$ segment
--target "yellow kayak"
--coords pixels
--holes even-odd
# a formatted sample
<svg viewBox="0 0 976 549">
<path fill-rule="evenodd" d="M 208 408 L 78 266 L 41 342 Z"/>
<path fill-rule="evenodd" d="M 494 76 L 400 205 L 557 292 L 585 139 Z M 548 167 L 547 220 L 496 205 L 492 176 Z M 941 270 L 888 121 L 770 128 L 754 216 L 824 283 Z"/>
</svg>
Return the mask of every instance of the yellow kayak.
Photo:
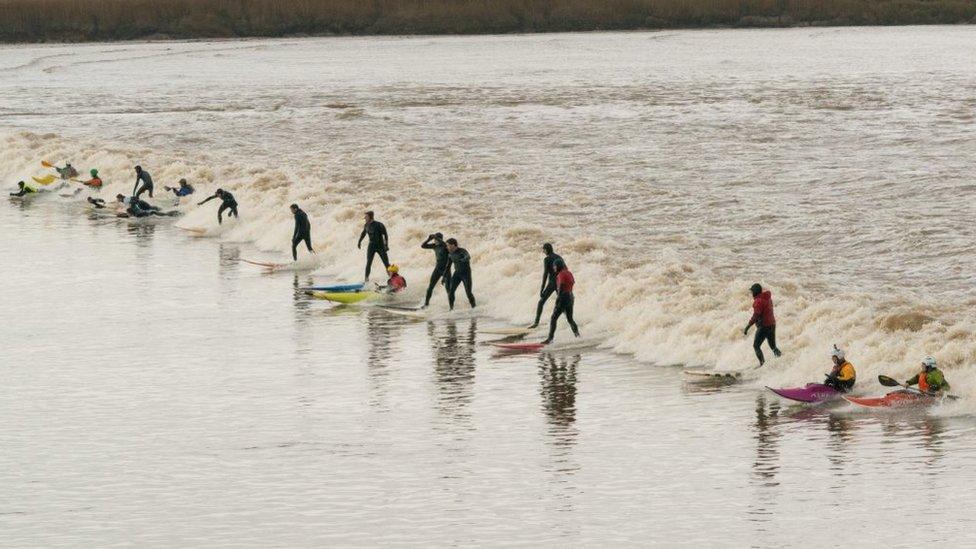
<svg viewBox="0 0 976 549">
<path fill-rule="evenodd" d="M 374 299 L 380 295 L 376 292 L 370 291 L 348 292 L 320 292 L 312 292 L 312 296 L 318 299 L 324 299 L 332 302 L 346 304 L 353 304 L 370 299 Z"/>
<path fill-rule="evenodd" d="M 41 177 L 33 176 L 32 175 L 32 179 L 37 183 L 41 185 L 48 185 L 52 183 L 57 179 L 55 175 L 50 174 Z"/>
</svg>

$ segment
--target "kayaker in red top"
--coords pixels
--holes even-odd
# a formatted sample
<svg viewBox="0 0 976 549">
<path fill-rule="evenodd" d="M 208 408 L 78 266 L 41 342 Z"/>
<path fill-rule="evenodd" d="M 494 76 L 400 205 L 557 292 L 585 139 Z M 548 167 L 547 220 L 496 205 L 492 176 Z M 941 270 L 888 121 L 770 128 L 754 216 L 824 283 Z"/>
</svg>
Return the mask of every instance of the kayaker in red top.
<svg viewBox="0 0 976 549">
<path fill-rule="evenodd" d="M 399 268 L 396 264 L 392 264 L 386 268 L 390 276 L 385 286 L 381 286 L 377 285 L 377 289 L 389 293 L 397 293 L 406 289 L 407 284 L 405 279 L 399 273 Z"/>
<path fill-rule="evenodd" d="M 767 341 L 775 356 L 781 356 L 781 352 L 776 345 L 775 334 L 775 319 L 772 300 L 770 291 L 764 291 L 761 285 L 757 283 L 751 286 L 750 290 L 754 299 L 753 307 L 754 312 L 743 333 L 747 335 L 752 325 L 756 324 L 757 328 L 754 340 L 754 349 L 760 366 L 764 365 L 765 360 L 761 347 L 763 341 Z"/>
<path fill-rule="evenodd" d="M 574 278 L 562 258 L 558 258 L 553 261 L 553 270 L 556 275 L 555 281 L 557 297 L 550 322 L 549 336 L 542 344 L 548 344 L 552 342 L 555 332 L 559 316 L 565 313 L 567 321 L 576 337 L 580 336 L 578 327 L 574 320 L 573 315 L 574 299 L 573 290 L 575 282 Z"/>
</svg>

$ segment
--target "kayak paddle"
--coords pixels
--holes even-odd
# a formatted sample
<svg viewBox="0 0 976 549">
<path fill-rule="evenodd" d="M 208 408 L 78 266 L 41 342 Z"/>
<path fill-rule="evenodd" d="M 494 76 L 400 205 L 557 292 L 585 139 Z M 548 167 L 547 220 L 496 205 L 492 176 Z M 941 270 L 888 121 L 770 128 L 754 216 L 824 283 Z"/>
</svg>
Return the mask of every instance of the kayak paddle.
<svg viewBox="0 0 976 549">
<path fill-rule="evenodd" d="M 41 163 L 44 167 L 51 168 L 56 168 L 55 165 L 46 160 L 42 160 Z"/>
<path fill-rule="evenodd" d="M 905 384 L 903 384 L 892 378 L 888 376 L 882 375 L 878 375 L 878 382 L 884 386 L 891 387 L 896 387 L 894 386 L 902 387 L 907 389 L 916 390 L 923 394 L 927 394 L 919 390 L 911 387 Z M 955 395 L 948 395 L 948 394 L 944 396 L 951 400 L 957 400 L 960 398 Z"/>
</svg>

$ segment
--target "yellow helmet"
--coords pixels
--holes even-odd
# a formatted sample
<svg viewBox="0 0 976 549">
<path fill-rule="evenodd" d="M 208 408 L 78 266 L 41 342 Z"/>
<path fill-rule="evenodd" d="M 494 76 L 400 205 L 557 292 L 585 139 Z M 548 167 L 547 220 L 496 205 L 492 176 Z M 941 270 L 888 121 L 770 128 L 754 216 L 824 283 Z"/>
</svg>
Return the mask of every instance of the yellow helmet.
<svg viewBox="0 0 976 549">
<path fill-rule="evenodd" d="M 387 267 L 387 271 L 390 273 L 398 273 L 399 269 L 399 268 L 396 264 L 392 264 Z"/>
</svg>

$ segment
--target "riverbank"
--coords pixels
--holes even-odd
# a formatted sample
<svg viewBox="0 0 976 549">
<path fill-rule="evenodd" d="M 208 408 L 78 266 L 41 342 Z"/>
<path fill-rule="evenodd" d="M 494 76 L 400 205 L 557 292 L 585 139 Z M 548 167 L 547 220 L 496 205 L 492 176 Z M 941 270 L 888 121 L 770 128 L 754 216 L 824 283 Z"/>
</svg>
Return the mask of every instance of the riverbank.
<svg viewBox="0 0 976 549">
<path fill-rule="evenodd" d="M 477 34 L 733 27 L 754 28 L 769 27 L 949 24 L 976 23 L 976 2 L 969 0 L 908 0 L 886 1 L 852 0 L 825 0 L 818 2 L 792 2 L 781 0 L 718 0 L 714 1 L 650 0 L 501 0 L 489 3 L 481 0 L 432 0 L 427 2 L 395 0 L 299 0 L 292 2 L 271 0 L 0 0 L 0 42 L 70 42 L 151 39 L 270 37 L 317 35 Z"/>
</svg>

